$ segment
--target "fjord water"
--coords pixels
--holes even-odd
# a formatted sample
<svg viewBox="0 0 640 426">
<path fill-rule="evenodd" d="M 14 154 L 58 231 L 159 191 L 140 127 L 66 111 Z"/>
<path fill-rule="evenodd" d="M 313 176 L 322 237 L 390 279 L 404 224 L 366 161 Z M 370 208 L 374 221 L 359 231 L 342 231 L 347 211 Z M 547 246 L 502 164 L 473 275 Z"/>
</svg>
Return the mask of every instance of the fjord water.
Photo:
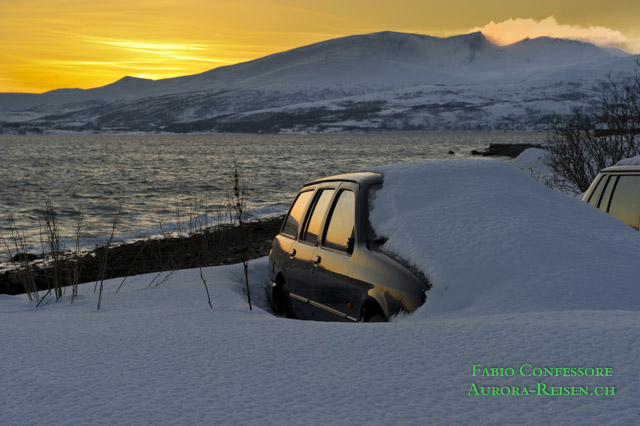
<svg viewBox="0 0 640 426">
<path fill-rule="evenodd" d="M 4 235 L 9 235 L 7 216 L 13 216 L 19 229 L 33 246 L 40 246 L 39 232 L 43 205 L 49 199 L 55 208 L 62 235 L 70 238 L 74 233 L 76 212 L 81 211 L 84 217 L 83 241 L 88 245 L 96 243 L 109 234 L 115 213 L 121 208 L 121 221 L 117 233 L 123 238 L 159 233 L 161 222 L 165 231 L 194 211 L 203 213 L 205 201 L 209 211 L 215 211 L 214 205 L 225 201 L 233 186 L 232 180 L 233 166 L 236 162 L 246 189 L 247 206 L 255 215 L 284 212 L 303 183 L 322 176 L 360 170 L 376 165 L 436 159 L 470 158 L 470 150 L 486 148 L 490 143 L 542 142 L 544 135 L 537 133 L 411 133 L 403 134 L 239 135 L 76 135 L 0 137 L 0 229 Z"/>
</svg>

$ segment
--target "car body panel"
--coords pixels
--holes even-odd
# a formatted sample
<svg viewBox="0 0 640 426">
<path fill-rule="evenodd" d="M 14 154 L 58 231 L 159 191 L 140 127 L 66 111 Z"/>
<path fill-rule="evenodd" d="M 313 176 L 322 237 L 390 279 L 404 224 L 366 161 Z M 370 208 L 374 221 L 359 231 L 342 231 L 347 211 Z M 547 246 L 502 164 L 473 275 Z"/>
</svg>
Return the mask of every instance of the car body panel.
<svg viewBox="0 0 640 426">
<path fill-rule="evenodd" d="M 412 312 L 424 302 L 429 285 L 427 281 L 379 250 L 373 238 L 368 219 L 370 189 L 381 187 L 383 181 L 381 173 L 363 172 L 332 176 L 312 181 L 304 185 L 300 192 L 312 189 L 314 194 L 306 209 L 304 219 L 296 236 L 280 234 L 274 239 L 270 256 L 270 274 L 269 297 L 276 312 L 279 305 L 274 301 L 275 296 L 280 297 L 279 288 L 286 288 L 295 318 L 328 321 L 357 321 L 363 318 L 365 308 L 374 310 L 386 319 L 400 312 Z M 307 228 L 320 192 L 327 189 L 335 190 L 323 216 L 321 230 L 317 240 L 304 241 Z M 337 245 L 327 238 L 330 229 L 338 229 Z M 346 230 L 352 227 L 353 231 L 349 239 Z M 344 194 L 344 205 L 337 206 Z"/>
<path fill-rule="evenodd" d="M 601 170 L 592 183 L 582 198 L 584 201 L 608 213 L 637 230 L 640 230 L 640 166 L 613 166 Z"/>
</svg>

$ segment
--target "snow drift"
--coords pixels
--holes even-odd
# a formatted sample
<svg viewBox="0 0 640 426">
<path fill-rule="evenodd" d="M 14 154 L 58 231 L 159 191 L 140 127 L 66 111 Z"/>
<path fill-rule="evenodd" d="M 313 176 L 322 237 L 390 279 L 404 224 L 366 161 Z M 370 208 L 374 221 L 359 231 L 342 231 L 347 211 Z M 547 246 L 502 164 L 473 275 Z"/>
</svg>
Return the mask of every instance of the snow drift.
<svg viewBox="0 0 640 426">
<path fill-rule="evenodd" d="M 121 279 L 106 281 L 102 309 L 97 313 L 94 283 L 83 284 L 73 306 L 68 295 L 57 303 L 50 299 L 38 308 L 24 296 L 0 296 L 0 340 L 2 344 L 0 419 L 10 425 L 54 424 L 255 425 L 303 424 L 366 425 L 534 424 L 636 424 L 637 417 L 640 323 L 638 275 L 639 233 L 580 201 L 550 191 L 510 165 L 491 162 L 460 161 L 424 163 L 379 167 L 385 175 L 384 187 L 378 194 L 372 220 L 378 232 L 389 236 L 386 248 L 406 257 L 430 275 L 434 285 L 424 306 L 412 315 L 389 323 L 329 323 L 283 319 L 268 314 L 264 290 L 269 268 L 267 257 L 250 262 L 249 274 L 254 311 L 247 310 L 242 264 L 202 269 L 211 293 L 213 309 L 208 308 L 199 269 L 165 273 L 165 284 L 149 288 L 157 274 L 131 277 L 117 294 Z M 527 363 L 537 367 L 610 367 L 613 377 L 473 377 L 473 366 L 515 368 Z M 535 387 L 544 386 L 615 387 L 615 396 L 555 396 L 537 392 L 527 397 L 470 394 L 471 386 Z"/>
<path fill-rule="evenodd" d="M 377 195 L 371 215 L 372 224 L 378 235 L 388 238 L 383 249 L 410 262 L 423 271 L 433 284 L 425 304 L 415 315 L 454 314 L 458 315 L 563 310 L 592 310 L 609 309 L 638 310 L 640 306 L 640 234 L 627 225 L 579 200 L 555 193 L 508 164 L 489 161 L 436 161 L 380 167 L 376 169 L 384 174 L 384 187 Z"/>
<path fill-rule="evenodd" d="M 640 155 L 633 157 L 624 159 L 615 164 L 617 166 L 640 166 Z"/>
</svg>

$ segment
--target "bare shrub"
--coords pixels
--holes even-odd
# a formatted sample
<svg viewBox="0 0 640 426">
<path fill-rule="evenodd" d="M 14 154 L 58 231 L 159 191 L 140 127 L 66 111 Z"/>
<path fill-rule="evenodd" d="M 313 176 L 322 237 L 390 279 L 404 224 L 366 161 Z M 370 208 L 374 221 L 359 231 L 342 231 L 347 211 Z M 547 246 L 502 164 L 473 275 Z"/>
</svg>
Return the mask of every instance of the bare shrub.
<svg viewBox="0 0 640 426">
<path fill-rule="evenodd" d="M 247 240 L 245 224 L 246 208 L 246 194 L 243 183 L 240 176 L 237 164 L 234 160 L 233 181 L 233 193 L 231 197 L 232 204 L 240 233 L 241 243 L 241 252 L 244 274 L 245 284 L 249 309 L 252 310 L 252 304 L 248 276 Z"/>
<path fill-rule="evenodd" d="M 115 236 L 115 234 L 120 222 L 122 211 L 122 206 L 120 205 L 113 219 L 110 233 L 107 242 L 104 244 L 99 264 L 98 277 L 97 276 L 96 286 L 94 286 L 94 293 L 99 281 L 99 293 L 97 306 L 97 310 L 100 310 L 103 290 L 103 286 L 109 257 L 109 250 Z"/>
<path fill-rule="evenodd" d="M 52 267 L 51 269 L 54 295 L 55 295 L 56 301 L 61 299 L 63 295 L 63 283 L 64 277 L 63 254 L 64 248 L 61 244 L 60 239 L 60 232 L 58 226 L 56 214 L 54 207 L 51 201 L 47 199 L 43 210 L 44 230 L 44 244 L 46 244 L 48 249 L 49 260 Z M 43 246 L 43 253 L 46 251 Z"/>
<path fill-rule="evenodd" d="M 75 235 L 75 246 L 71 258 L 71 263 L 68 269 L 68 282 L 72 289 L 72 294 L 71 303 L 73 304 L 78 294 L 78 286 L 82 272 L 83 262 L 81 248 L 81 237 L 84 224 L 84 217 L 81 211 L 78 211 L 76 220 Z"/>
<path fill-rule="evenodd" d="M 10 214 L 8 218 L 8 225 L 11 235 L 6 237 L 0 232 L 0 237 L 10 259 L 13 262 L 18 279 L 25 291 L 29 300 L 39 300 L 39 294 L 35 280 L 34 272 L 28 251 L 28 247 L 24 233 L 21 233 L 16 224 L 15 217 Z M 11 256 L 11 251 L 15 251 L 15 256 Z"/>
<path fill-rule="evenodd" d="M 604 86 L 600 101 L 594 107 L 583 109 L 576 109 L 567 117 L 556 117 L 556 123 L 546 141 L 549 150 L 548 165 L 556 174 L 575 184 L 580 191 L 586 191 L 599 171 L 618 162 L 622 159 L 635 156 L 640 154 L 640 62 L 638 62 L 633 77 L 617 82 L 611 74 Z"/>
<path fill-rule="evenodd" d="M 213 230 L 213 224 L 209 221 L 208 208 L 208 200 L 205 196 L 203 207 L 198 201 L 195 195 L 190 203 L 189 216 L 189 233 L 192 235 L 198 235 L 197 242 L 198 247 L 195 247 L 199 256 L 199 272 L 201 280 L 205 289 L 208 303 L 211 309 L 213 309 L 211 298 L 207 283 L 203 271 L 203 266 L 206 266 L 210 250 L 212 250 L 212 240 L 211 236 L 214 235 Z"/>
</svg>

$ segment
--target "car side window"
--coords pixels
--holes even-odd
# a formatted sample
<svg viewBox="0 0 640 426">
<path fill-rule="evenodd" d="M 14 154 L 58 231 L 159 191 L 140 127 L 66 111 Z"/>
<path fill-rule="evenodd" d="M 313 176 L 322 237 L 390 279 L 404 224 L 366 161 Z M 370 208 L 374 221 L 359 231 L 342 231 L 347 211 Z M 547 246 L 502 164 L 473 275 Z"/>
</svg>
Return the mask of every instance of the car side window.
<svg viewBox="0 0 640 426">
<path fill-rule="evenodd" d="M 355 211 L 355 195 L 353 191 L 349 190 L 342 190 L 338 195 L 329 214 L 325 235 L 322 242 L 322 246 L 352 254 L 354 241 Z"/>
<path fill-rule="evenodd" d="M 366 222 L 367 244 L 371 243 L 378 244 L 383 244 L 385 240 L 384 238 L 378 238 L 370 222 L 369 216 L 371 211 L 374 207 L 377 193 L 382 187 L 382 183 L 377 183 L 372 185 L 368 188 L 367 195 L 367 218 Z"/>
<path fill-rule="evenodd" d="M 590 197 L 588 203 L 595 207 L 597 207 L 605 184 L 607 181 L 608 176 L 606 175 L 602 175 Z"/>
<path fill-rule="evenodd" d="M 283 234 L 296 238 L 298 234 L 299 227 L 304 213 L 314 191 L 309 190 L 300 193 L 294 202 L 291 208 L 284 225 L 282 231 Z"/>
<path fill-rule="evenodd" d="M 626 223 L 637 229 L 639 228 L 640 212 L 640 176 L 634 176 L 629 175 L 625 176 L 620 176 L 611 199 L 609 213 Z"/>
<path fill-rule="evenodd" d="M 321 230 L 322 221 L 329 206 L 329 204 L 335 192 L 335 189 L 321 189 L 316 197 L 310 214 L 307 220 L 304 234 L 301 238 L 305 241 L 312 244 L 316 244 Z"/>
<path fill-rule="evenodd" d="M 617 182 L 618 176 L 611 176 L 609 179 L 605 189 L 600 201 L 599 208 L 607 213 L 610 202 L 610 198 L 614 188 Z"/>
</svg>

